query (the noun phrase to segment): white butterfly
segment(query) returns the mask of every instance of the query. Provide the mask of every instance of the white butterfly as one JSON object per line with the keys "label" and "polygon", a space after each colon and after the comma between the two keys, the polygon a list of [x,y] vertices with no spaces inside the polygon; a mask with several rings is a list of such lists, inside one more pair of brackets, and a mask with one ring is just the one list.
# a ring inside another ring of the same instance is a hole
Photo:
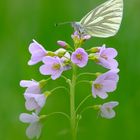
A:
{"label": "white butterfly", "polygon": [[104,38],[112,36],[114,36],[118,31],[119,30],[122,19],[123,13],[123,0],[108,0],[108,1],[100,5],[91,11],[86,15],[82,18],[80,22],[72,22],[72,26],[73,26],[76,32],[77,30],[79,34],[87,34],[96,37],[100,37]]}

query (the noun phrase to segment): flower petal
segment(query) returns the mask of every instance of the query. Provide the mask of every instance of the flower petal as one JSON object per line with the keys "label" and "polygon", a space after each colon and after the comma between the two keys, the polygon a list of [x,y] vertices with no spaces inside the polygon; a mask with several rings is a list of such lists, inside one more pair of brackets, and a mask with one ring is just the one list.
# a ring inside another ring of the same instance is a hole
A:
{"label": "flower petal", "polygon": [[63,71],[61,70],[59,71],[55,72],[57,73],[52,74],[51,78],[54,80],[60,77]]}
{"label": "flower petal", "polygon": [[109,96],[108,95],[103,89],[95,89],[94,87],[94,83],[92,86],[92,94],[95,99],[97,95],[99,97],[101,97],[99,98],[105,99]]}
{"label": "flower petal", "polygon": [[42,107],[45,105],[46,100],[46,96],[43,94],[40,95],[36,98],[35,99],[39,106]]}
{"label": "flower petal", "polygon": [[38,83],[39,82],[28,80],[21,80],[20,82],[20,86],[23,87],[30,87],[36,85],[37,87]]}
{"label": "flower petal", "polygon": [[47,56],[45,57],[44,57],[42,61],[44,62],[42,63],[49,64],[47,65],[52,64],[52,62],[56,62],[55,57]]}
{"label": "flower petal", "polygon": [[41,74],[46,75],[51,75],[52,71],[51,66],[45,64],[41,66],[40,66],[39,70]]}
{"label": "flower petal", "polygon": [[21,116],[19,118],[21,122],[28,123],[32,123],[37,121],[38,119],[38,117],[37,116],[32,114],[23,113],[19,115]]}
{"label": "flower petal", "polygon": [[103,84],[103,87],[104,91],[109,92],[114,92],[112,91],[116,90],[116,81],[109,80],[105,80]]}
{"label": "flower petal", "polygon": [[39,107],[35,100],[33,98],[29,98],[31,99],[26,100],[25,105],[26,109],[30,111],[35,110],[33,109],[38,109]]}
{"label": "flower petal", "polygon": [[102,55],[104,55],[108,57],[109,58],[115,58],[116,57],[118,53],[117,52],[114,48],[106,48],[102,53]]}
{"label": "flower petal", "polygon": [[104,80],[110,80],[118,82],[119,78],[118,73],[117,75],[117,71],[111,70],[103,74],[104,76]]}
{"label": "flower petal", "polygon": [[104,108],[100,109],[103,110],[101,112],[101,116],[104,118],[110,119],[114,117],[115,117],[116,114],[114,110],[111,109],[109,112],[108,110]]}
{"label": "flower petal", "polygon": [[113,108],[119,105],[119,102],[115,101],[112,101],[110,102],[102,104],[105,106],[103,107],[109,108]]}
{"label": "flower petal", "polygon": [[26,130],[26,134],[28,138],[32,139],[36,137],[38,139],[40,137],[42,126],[39,122],[34,122],[36,123],[31,123],[27,129]]}
{"label": "flower petal", "polygon": [[113,59],[109,59],[107,60],[109,65],[110,65],[110,68],[108,69],[116,69],[118,67],[118,63],[117,60]]}
{"label": "flower petal", "polygon": [[107,93],[102,91],[99,91],[95,94],[98,94],[96,95],[102,99],[106,99],[108,96],[108,94]]}

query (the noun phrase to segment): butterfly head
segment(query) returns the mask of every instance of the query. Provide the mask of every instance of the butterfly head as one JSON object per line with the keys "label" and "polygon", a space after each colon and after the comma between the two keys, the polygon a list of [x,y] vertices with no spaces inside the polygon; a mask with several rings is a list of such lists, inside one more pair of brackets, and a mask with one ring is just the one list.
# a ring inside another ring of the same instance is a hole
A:
{"label": "butterfly head", "polygon": [[72,26],[74,29],[76,31],[80,34],[84,34],[84,29],[81,24],[80,22],[72,22]]}

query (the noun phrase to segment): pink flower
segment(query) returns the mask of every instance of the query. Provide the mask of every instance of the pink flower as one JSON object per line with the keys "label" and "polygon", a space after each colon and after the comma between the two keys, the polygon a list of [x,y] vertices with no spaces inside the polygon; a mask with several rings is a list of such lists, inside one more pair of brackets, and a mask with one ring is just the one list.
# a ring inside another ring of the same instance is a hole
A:
{"label": "pink flower", "polygon": [[22,113],[19,118],[21,122],[25,123],[29,123],[29,125],[27,129],[26,130],[26,134],[29,139],[37,138],[38,139],[40,137],[42,126],[40,122],[39,116],[38,116],[34,113],[30,114],[24,113]]}
{"label": "pink flower", "polygon": [[[61,48],[57,50],[56,49],[55,54],[58,55],[62,53],[65,54],[61,57],[61,60],[63,64],[63,70],[65,71],[71,69],[70,60],[70,56],[71,58],[69,51],[68,53],[65,49]],[[66,53],[64,53],[64,52],[65,52]]]}
{"label": "pink flower", "polygon": [[40,94],[41,92],[40,86],[39,82],[38,82],[34,80],[21,80],[20,82],[20,86],[23,87],[27,87],[26,91],[25,92],[25,93],[29,93]]}
{"label": "pink flower", "polygon": [[75,30],[74,34],[71,35],[72,39],[77,38],[78,39],[87,40],[91,38],[91,36],[86,34],[84,34],[78,35],[80,34],[76,31]]}
{"label": "pink flower", "polygon": [[72,62],[80,67],[83,67],[87,65],[88,59],[88,55],[83,48],[80,48],[76,49],[76,51],[72,53],[71,60]]}
{"label": "pink flower", "polygon": [[66,52],[66,55],[65,53],[64,57],[61,58],[63,65],[63,70],[66,71],[71,69],[70,57],[70,53]]}
{"label": "pink flower", "polygon": [[63,57],[67,52],[64,48],[60,48],[58,49],[53,53],[59,57]]}
{"label": "pink flower", "polygon": [[111,119],[111,118],[115,117],[116,114],[114,110],[112,109],[115,107],[119,104],[118,102],[114,101],[106,103],[105,103],[100,107],[101,115],[103,118]]}
{"label": "pink flower", "polygon": [[98,62],[97,61],[98,64],[103,66],[104,67],[108,69],[114,69],[118,67],[118,62],[114,59],[117,55],[117,51],[113,48],[106,48],[104,44],[102,47],[98,47],[99,51],[99,52],[96,53],[96,55]]}
{"label": "pink flower", "polygon": [[107,95],[108,92],[112,92],[116,89],[117,83],[119,79],[119,77],[117,73],[115,72],[117,71],[113,71],[111,70],[97,77],[95,81],[93,81],[92,87],[92,91],[93,97],[99,96],[100,98],[104,99],[108,97],[108,93]]}
{"label": "pink flower", "polygon": [[51,75],[51,78],[54,80],[61,76],[61,75],[63,71],[63,67],[61,59],[58,57],[53,57],[47,56],[43,58],[43,63],[45,64],[41,66],[40,69],[40,73],[44,75]]}
{"label": "pink flower", "polygon": [[27,110],[31,111],[35,110],[37,114],[38,113],[40,112],[40,111],[44,106],[46,102],[46,98],[48,98],[43,94],[37,94],[29,93],[25,93],[24,96],[26,100],[25,105]]}
{"label": "pink flower", "polygon": [[20,86],[24,87],[28,87],[27,88],[25,91],[24,96],[26,100],[25,105],[26,109],[30,111],[34,110],[38,113],[45,104],[46,100],[46,96],[43,94],[41,94],[41,92],[40,83],[34,80],[30,81],[31,80],[27,81],[29,80],[23,80],[20,82]]}
{"label": "pink flower", "polygon": [[64,41],[59,40],[58,42],[57,40],[57,44],[62,47],[65,48],[67,48],[68,44]]}
{"label": "pink flower", "polygon": [[39,43],[34,40],[33,39],[33,43],[31,43],[29,47],[29,51],[31,54],[31,58],[28,63],[29,65],[33,65],[41,61],[42,61],[42,59],[46,56],[47,52]]}

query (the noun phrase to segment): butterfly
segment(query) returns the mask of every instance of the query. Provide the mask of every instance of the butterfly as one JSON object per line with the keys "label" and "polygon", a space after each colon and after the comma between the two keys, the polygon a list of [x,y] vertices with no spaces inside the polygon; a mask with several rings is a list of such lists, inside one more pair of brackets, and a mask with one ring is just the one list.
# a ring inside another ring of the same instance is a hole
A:
{"label": "butterfly", "polygon": [[78,35],[87,34],[91,36],[105,38],[113,36],[117,33],[120,27],[121,21],[122,21],[123,11],[123,0],[109,0],[104,3],[100,5],[94,9],[92,10],[86,15],[82,18],[80,22],[72,22],[72,25],[75,31],[76,31],[80,34]]}

